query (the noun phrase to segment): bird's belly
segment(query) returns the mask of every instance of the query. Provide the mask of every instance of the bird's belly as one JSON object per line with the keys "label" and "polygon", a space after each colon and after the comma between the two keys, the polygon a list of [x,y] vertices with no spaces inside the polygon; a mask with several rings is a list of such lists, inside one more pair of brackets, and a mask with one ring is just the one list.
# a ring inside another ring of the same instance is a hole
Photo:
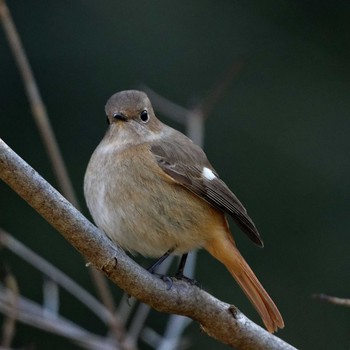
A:
{"label": "bird's belly", "polygon": [[89,189],[90,195],[86,196],[88,206],[96,224],[115,242],[124,249],[132,253],[138,253],[145,256],[154,257],[160,256],[169,250],[174,250],[173,254],[182,254],[191,250],[202,247],[206,242],[211,225],[218,213],[214,208],[180,185],[166,181],[154,171],[144,168],[135,168],[135,159],[128,159],[123,161],[114,161],[113,177],[105,177],[102,170],[99,175],[85,182]]}
{"label": "bird's belly", "polygon": [[[157,257],[169,250],[174,250],[174,254],[180,254],[202,246],[205,242],[204,233],[197,231],[201,224],[198,224],[199,216],[192,213],[189,204],[189,199],[185,197],[181,200],[179,194],[172,194],[169,198],[149,189],[149,186],[133,186],[126,191],[122,183],[118,182],[112,194],[102,191],[98,201],[104,209],[104,214],[96,216],[95,220],[98,226],[114,241],[124,249],[134,253],[139,253],[144,256]],[[124,204],[120,206],[114,198],[118,198]],[[91,212],[97,211],[102,212],[97,208]]]}

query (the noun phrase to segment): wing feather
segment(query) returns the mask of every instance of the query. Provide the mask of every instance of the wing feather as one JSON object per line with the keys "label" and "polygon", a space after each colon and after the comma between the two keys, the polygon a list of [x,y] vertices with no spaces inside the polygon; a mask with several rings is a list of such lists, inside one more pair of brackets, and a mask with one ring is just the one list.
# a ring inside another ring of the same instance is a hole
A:
{"label": "wing feather", "polygon": [[[263,246],[263,242],[257,229],[243,205],[220,178],[208,161],[206,156],[202,149],[194,144],[186,137],[179,132],[174,139],[178,141],[167,142],[164,138],[161,142],[154,142],[151,146],[151,152],[153,153],[158,164],[162,170],[180,184],[216,208],[230,215],[243,232],[255,243],[260,246]],[[210,180],[203,176],[203,168],[205,167],[212,170],[215,177]]]}

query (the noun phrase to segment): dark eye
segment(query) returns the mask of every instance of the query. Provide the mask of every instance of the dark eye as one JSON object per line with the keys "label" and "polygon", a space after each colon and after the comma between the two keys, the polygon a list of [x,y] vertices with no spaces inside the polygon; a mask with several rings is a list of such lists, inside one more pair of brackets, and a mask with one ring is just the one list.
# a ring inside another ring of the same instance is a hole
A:
{"label": "dark eye", "polygon": [[148,114],[147,110],[143,110],[140,114],[140,117],[141,121],[145,123],[148,122],[149,118],[149,114]]}

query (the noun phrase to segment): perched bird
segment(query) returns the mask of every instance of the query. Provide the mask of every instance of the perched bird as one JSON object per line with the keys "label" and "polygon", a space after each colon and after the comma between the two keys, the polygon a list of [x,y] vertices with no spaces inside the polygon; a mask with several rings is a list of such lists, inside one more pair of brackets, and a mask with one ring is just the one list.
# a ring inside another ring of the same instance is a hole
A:
{"label": "perched bird", "polygon": [[97,226],[103,230],[110,239],[124,249],[132,253],[138,253],[146,257],[165,257],[170,254],[183,255],[181,275],[187,252],[199,248],[203,248],[225,265],[252,303],[261,317],[268,331],[272,332],[284,327],[284,322],[276,306],[238,250],[229,229],[226,214],[230,215],[243,232],[257,245],[264,246],[258,231],[243,205],[220,178],[209,162],[203,150],[183,134],[164,124],[156,118],[150,101],[145,93],[134,90],[117,92],[108,101],[105,108],[109,125],[108,129],[103,139],[94,152],[87,167],[84,182],[84,193],[89,210]]}

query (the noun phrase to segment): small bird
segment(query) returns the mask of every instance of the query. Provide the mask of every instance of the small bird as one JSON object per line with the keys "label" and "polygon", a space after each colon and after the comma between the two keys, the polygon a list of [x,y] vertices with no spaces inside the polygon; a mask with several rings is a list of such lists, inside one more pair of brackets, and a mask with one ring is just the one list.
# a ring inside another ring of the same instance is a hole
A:
{"label": "small bird", "polygon": [[182,133],[162,123],[156,117],[150,101],[145,93],[134,90],[117,92],[108,99],[105,109],[109,126],[107,132],[90,159],[84,179],[84,192],[88,208],[97,226],[102,229],[111,240],[124,249],[133,254],[137,253],[147,257],[154,257],[164,259],[170,254],[183,256],[179,272],[181,277],[187,253],[193,249],[203,248],[219,261],[223,263],[243,290],[261,317],[268,331],[272,332],[284,327],[284,322],[278,309],[240,253],[230,232],[226,214],[230,215],[241,230],[257,245],[263,246],[263,242],[257,229],[243,205],[222,180],[209,162],[203,150]]}

